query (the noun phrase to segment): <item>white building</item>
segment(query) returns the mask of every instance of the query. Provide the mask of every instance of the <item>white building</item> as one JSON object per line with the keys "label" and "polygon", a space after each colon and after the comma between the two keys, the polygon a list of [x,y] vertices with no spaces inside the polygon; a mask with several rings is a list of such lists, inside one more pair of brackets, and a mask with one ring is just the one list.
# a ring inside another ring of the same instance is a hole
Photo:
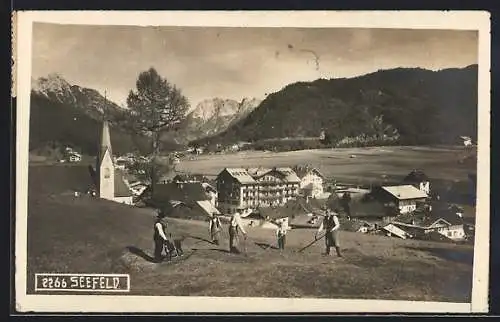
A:
{"label": "white building", "polygon": [[472,139],[470,137],[466,136],[461,136],[460,138],[462,139],[464,146],[469,147],[467,146],[472,146]]}
{"label": "white building", "polygon": [[80,154],[76,152],[71,152],[68,157],[68,161],[71,162],[80,162],[82,158]]}
{"label": "white building", "polygon": [[132,193],[125,182],[122,174],[119,169],[116,169],[115,164],[113,160],[108,121],[103,121],[103,128],[101,134],[100,146],[96,162],[96,187],[99,198],[132,205],[133,203],[133,197]]}
{"label": "white building", "polygon": [[400,185],[398,186],[383,186],[377,189],[377,198],[381,201],[386,203],[389,202],[393,203],[401,214],[410,213],[416,210],[418,202],[424,202],[428,196],[425,192],[418,189],[411,185]]}
{"label": "white building", "polygon": [[429,195],[431,190],[430,181],[426,174],[422,171],[418,170],[413,170],[404,178],[403,182],[406,184],[410,184]]}
{"label": "white building", "polygon": [[210,202],[213,207],[216,207],[217,203],[217,196],[218,194],[216,188],[209,184],[210,183],[203,183],[205,182],[201,183],[206,192],[209,196],[210,198]]}
{"label": "white building", "polygon": [[440,219],[444,222],[435,229],[435,231],[436,231],[442,235],[445,236],[450,239],[458,241],[460,240],[464,240],[466,237],[466,235],[463,224],[451,224],[443,219]]}
{"label": "white building", "polygon": [[300,179],[300,189],[306,196],[314,198],[322,198],[324,194],[324,189],[323,184],[325,177],[317,169],[304,166],[297,166],[292,168]]}

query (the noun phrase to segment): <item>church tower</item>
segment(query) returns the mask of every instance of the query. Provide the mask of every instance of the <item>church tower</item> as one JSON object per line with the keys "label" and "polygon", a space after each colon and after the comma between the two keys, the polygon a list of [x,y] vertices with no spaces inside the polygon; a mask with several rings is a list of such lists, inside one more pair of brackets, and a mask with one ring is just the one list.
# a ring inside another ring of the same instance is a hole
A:
{"label": "church tower", "polygon": [[109,126],[108,122],[104,119],[102,129],[100,137],[100,143],[98,151],[96,169],[97,175],[98,193],[100,198],[111,200],[114,200],[115,194],[115,171],[112,153],[111,143],[109,130]]}

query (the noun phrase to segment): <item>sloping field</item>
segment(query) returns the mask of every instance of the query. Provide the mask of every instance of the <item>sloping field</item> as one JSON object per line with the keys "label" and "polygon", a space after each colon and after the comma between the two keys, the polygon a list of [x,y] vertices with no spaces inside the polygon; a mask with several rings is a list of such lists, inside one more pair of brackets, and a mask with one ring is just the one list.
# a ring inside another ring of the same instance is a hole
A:
{"label": "sloping field", "polygon": [[217,155],[206,155],[200,156],[193,160],[184,160],[175,168],[180,171],[204,174],[208,176],[215,176],[225,167],[257,167],[290,166],[307,163],[316,167],[327,177],[353,182],[360,181],[380,180],[384,178],[400,180],[414,169],[420,169],[433,179],[448,180],[467,180],[467,173],[475,171],[475,167],[465,166],[458,162],[466,153],[462,147],[368,147],[366,148],[352,148],[317,150],[306,150],[286,152],[243,151],[235,154]]}
{"label": "sloping field", "polygon": [[341,231],[343,258],[321,256],[323,242],[319,242],[302,253],[295,252],[312,240],[313,230],[293,230],[288,234],[287,249],[281,254],[276,248],[274,232],[256,228],[249,231],[249,238],[241,248],[247,251],[238,256],[227,253],[227,233],[220,247],[207,242],[207,225],[202,222],[169,219],[171,230],[177,237],[184,238],[183,247],[186,253],[185,259],[175,263],[151,263],[153,215],[151,211],[91,198],[87,196],[74,197],[63,188],[75,186],[68,172],[54,180],[58,171],[71,171],[56,166],[49,171],[44,167],[30,167],[28,223],[28,292],[33,293],[33,273],[38,272],[104,273],[131,273],[131,293],[137,295],[299,297],[382,299],[469,302],[472,282],[472,264],[473,250],[471,246],[404,240]]}

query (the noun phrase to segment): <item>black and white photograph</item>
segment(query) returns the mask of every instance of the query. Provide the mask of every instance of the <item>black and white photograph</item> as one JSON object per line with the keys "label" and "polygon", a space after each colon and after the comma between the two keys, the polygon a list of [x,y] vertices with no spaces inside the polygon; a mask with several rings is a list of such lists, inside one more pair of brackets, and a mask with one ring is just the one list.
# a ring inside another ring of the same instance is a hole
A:
{"label": "black and white photograph", "polygon": [[185,312],[305,312],[483,312],[487,311],[489,200],[489,15],[479,12],[270,12],[265,15],[240,12],[133,12],[76,12],[24,12],[17,15],[17,116],[16,292],[18,310],[36,311]]}

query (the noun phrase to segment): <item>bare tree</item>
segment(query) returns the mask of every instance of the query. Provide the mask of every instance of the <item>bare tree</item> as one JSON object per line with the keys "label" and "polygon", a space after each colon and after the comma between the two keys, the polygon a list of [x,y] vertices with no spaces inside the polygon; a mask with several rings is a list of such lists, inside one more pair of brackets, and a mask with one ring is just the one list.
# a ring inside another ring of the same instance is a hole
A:
{"label": "bare tree", "polygon": [[134,133],[144,135],[150,139],[150,147],[147,165],[149,169],[145,171],[148,175],[152,191],[163,173],[162,169],[168,171],[169,163],[160,162],[159,157],[161,150],[161,139],[162,133],[172,130],[183,120],[189,107],[189,103],[186,97],[182,94],[181,90],[160,76],[153,67],[148,70],[140,73],[136,82],[136,89],[130,91],[127,100],[128,112],[126,118],[126,122],[128,129]]}

